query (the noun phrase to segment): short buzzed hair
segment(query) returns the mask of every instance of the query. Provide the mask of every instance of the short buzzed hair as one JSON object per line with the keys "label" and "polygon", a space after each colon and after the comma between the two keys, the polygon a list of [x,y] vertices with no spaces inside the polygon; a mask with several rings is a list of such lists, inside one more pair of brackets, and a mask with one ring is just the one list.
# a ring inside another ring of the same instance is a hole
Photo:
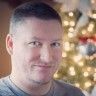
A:
{"label": "short buzzed hair", "polygon": [[15,26],[16,28],[16,24],[21,22],[22,21],[23,21],[27,18],[31,17],[35,17],[39,19],[46,20],[52,20],[50,19],[54,20],[58,20],[61,24],[61,19],[59,15],[56,10],[55,10],[50,6],[49,5],[42,2],[28,2],[19,6],[15,9],[14,10],[12,14],[10,22],[10,26],[11,28]]}

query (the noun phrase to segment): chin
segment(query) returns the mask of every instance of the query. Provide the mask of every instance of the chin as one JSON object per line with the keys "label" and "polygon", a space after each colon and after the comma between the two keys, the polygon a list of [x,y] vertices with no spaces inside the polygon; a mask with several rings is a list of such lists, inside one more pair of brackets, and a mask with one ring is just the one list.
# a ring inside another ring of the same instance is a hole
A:
{"label": "chin", "polygon": [[49,77],[40,77],[38,78],[37,76],[36,78],[32,78],[32,82],[33,81],[37,83],[43,85],[41,84],[46,84],[50,82],[52,79],[51,77],[47,78]]}

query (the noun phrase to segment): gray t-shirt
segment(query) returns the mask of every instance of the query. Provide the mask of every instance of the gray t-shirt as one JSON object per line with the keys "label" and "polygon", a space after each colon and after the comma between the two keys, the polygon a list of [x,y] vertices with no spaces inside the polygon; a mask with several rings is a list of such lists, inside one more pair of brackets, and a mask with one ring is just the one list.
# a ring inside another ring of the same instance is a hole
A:
{"label": "gray t-shirt", "polygon": [[[67,84],[63,82],[54,80],[53,83],[53,85],[50,91],[45,95],[43,96],[85,96],[81,91],[81,90],[69,84]],[[22,90],[20,89],[13,83],[11,81],[9,78],[9,76],[1,79],[0,80],[0,96],[31,96],[29,95]],[[30,95],[33,96],[35,95]]]}

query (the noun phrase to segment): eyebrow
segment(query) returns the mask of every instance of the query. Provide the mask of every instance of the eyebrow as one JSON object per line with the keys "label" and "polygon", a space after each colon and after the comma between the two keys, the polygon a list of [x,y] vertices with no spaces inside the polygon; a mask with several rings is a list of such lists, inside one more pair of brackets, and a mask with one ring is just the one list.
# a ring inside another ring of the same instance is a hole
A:
{"label": "eyebrow", "polygon": [[[32,36],[32,39],[40,41],[39,40],[41,41],[46,39],[42,39],[34,36],[33,38]],[[60,38],[52,40],[53,41],[63,41],[61,40],[63,39]]]}

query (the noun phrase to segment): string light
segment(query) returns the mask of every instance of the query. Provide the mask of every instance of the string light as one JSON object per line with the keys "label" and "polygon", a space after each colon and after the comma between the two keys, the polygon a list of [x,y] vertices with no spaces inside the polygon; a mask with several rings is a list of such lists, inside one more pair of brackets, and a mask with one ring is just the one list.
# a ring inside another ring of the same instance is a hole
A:
{"label": "string light", "polygon": [[96,73],[94,73],[94,81],[96,81]]}
{"label": "string light", "polygon": [[69,32],[68,35],[69,38],[73,38],[75,36],[73,32]]}
{"label": "string light", "polygon": [[75,21],[71,21],[69,22],[70,26],[75,26]]}
{"label": "string light", "polygon": [[54,78],[59,78],[59,76],[56,72],[54,75]]}
{"label": "string light", "polygon": [[94,24],[92,23],[90,23],[87,29],[89,32],[92,32],[94,27]]}
{"label": "string light", "polygon": [[69,74],[72,76],[76,75],[76,74],[75,70],[73,66],[72,65],[69,69]]}
{"label": "string light", "polygon": [[[62,66],[63,67],[65,68],[64,72],[64,77],[61,78],[63,78],[67,81],[68,81],[69,83],[72,77],[72,81],[73,79],[73,75],[75,78],[75,76],[79,77],[80,74],[77,73],[82,73],[81,78],[83,78],[80,83],[77,79],[76,83],[74,83],[76,87],[79,87],[84,89],[91,88],[90,86],[93,86],[94,82],[95,80],[96,82],[96,68],[90,67],[88,67],[86,63],[87,63],[86,61],[90,61],[90,62],[88,62],[88,65],[91,62],[92,62],[93,65],[92,59],[93,61],[95,57],[96,59],[96,54],[94,54],[90,56],[85,54],[85,55],[80,54],[82,53],[77,54],[76,51],[77,53],[76,48],[80,45],[76,44],[79,43],[79,40],[75,39],[80,35],[81,36],[89,36],[89,37],[95,33],[96,29],[96,23],[93,21],[94,17],[96,21],[96,13],[89,14],[91,15],[89,16],[93,18],[88,20],[90,21],[85,25],[80,27],[80,31],[78,28],[78,33],[75,33],[75,27],[77,23],[77,21],[75,21],[77,17],[77,16],[78,15],[73,12],[68,12],[64,13],[65,10],[64,9],[65,6],[63,4],[63,6],[61,5],[60,11],[62,18],[63,16],[62,21],[63,27],[65,31],[64,33],[65,33],[63,46],[63,50],[62,57],[64,57],[65,61],[63,61]],[[75,62],[78,65],[76,66],[82,70],[75,70]],[[60,74],[55,74],[55,78],[59,78],[60,76]],[[87,39],[86,42],[91,43],[94,41]],[[93,81],[88,77],[92,76],[94,80]],[[68,74],[65,73],[66,69],[68,73]],[[87,50],[85,49],[87,48],[83,47],[81,48]],[[96,2],[93,0],[92,0],[92,2]],[[68,77],[67,75],[69,74],[70,76]],[[83,72],[80,71],[82,71],[83,70],[85,71]],[[70,65],[67,65],[68,63]],[[72,63],[73,65],[73,66],[71,65]],[[94,45],[96,44],[95,42]],[[65,66],[66,64],[66,67],[63,66]],[[82,83],[85,82],[84,84]],[[79,18],[78,20],[80,20]],[[86,79],[86,83],[85,81]],[[73,80],[72,82],[73,84]]]}
{"label": "string light", "polygon": [[69,24],[70,23],[66,20],[63,21],[63,26],[68,26]]}
{"label": "string light", "polygon": [[62,57],[67,57],[67,53],[66,52],[62,52]]}
{"label": "string light", "polygon": [[75,83],[75,86],[79,88],[80,86],[80,84],[79,83]]}
{"label": "string light", "polygon": [[69,32],[74,32],[74,28],[72,27],[70,27],[69,30]]}
{"label": "string light", "polygon": [[86,88],[90,87],[92,85],[90,81],[86,81],[84,85],[85,87]]}
{"label": "string light", "polygon": [[73,59],[74,61],[78,63],[82,58],[82,56],[83,55],[79,54],[73,57]]}
{"label": "string light", "polygon": [[65,42],[63,48],[64,46],[65,51],[70,51],[70,43],[69,42]]}
{"label": "string light", "polygon": [[93,70],[96,72],[96,69]]}
{"label": "string light", "polygon": [[81,61],[77,63],[80,67],[84,66],[84,62],[82,61]]}
{"label": "string light", "polygon": [[84,29],[83,31],[82,29],[82,33],[81,31],[82,35],[83,35],[87,33],[88,32]]}
{"label": "string light", "polygon": [[91,67],[87,67],[87,71],[91,72],[89,71],[91,71]]}
{"label": "string light", "polygon": [[89,23],[89,27],[94,28],[94,24],[93,23]]}
{"label": "string light", "polygon": [[72,17],[74,16],[74,13],[73,12],[69,12],[69,16]]}
{"label": "string light", "polygon": [[84,77],[86,77],[90,74],[87,72],[85,72],[83,73]]}
{"label": "string light", "polygon": [[95,13],[91,16],[95,19],[96,19],[96,15]]}

